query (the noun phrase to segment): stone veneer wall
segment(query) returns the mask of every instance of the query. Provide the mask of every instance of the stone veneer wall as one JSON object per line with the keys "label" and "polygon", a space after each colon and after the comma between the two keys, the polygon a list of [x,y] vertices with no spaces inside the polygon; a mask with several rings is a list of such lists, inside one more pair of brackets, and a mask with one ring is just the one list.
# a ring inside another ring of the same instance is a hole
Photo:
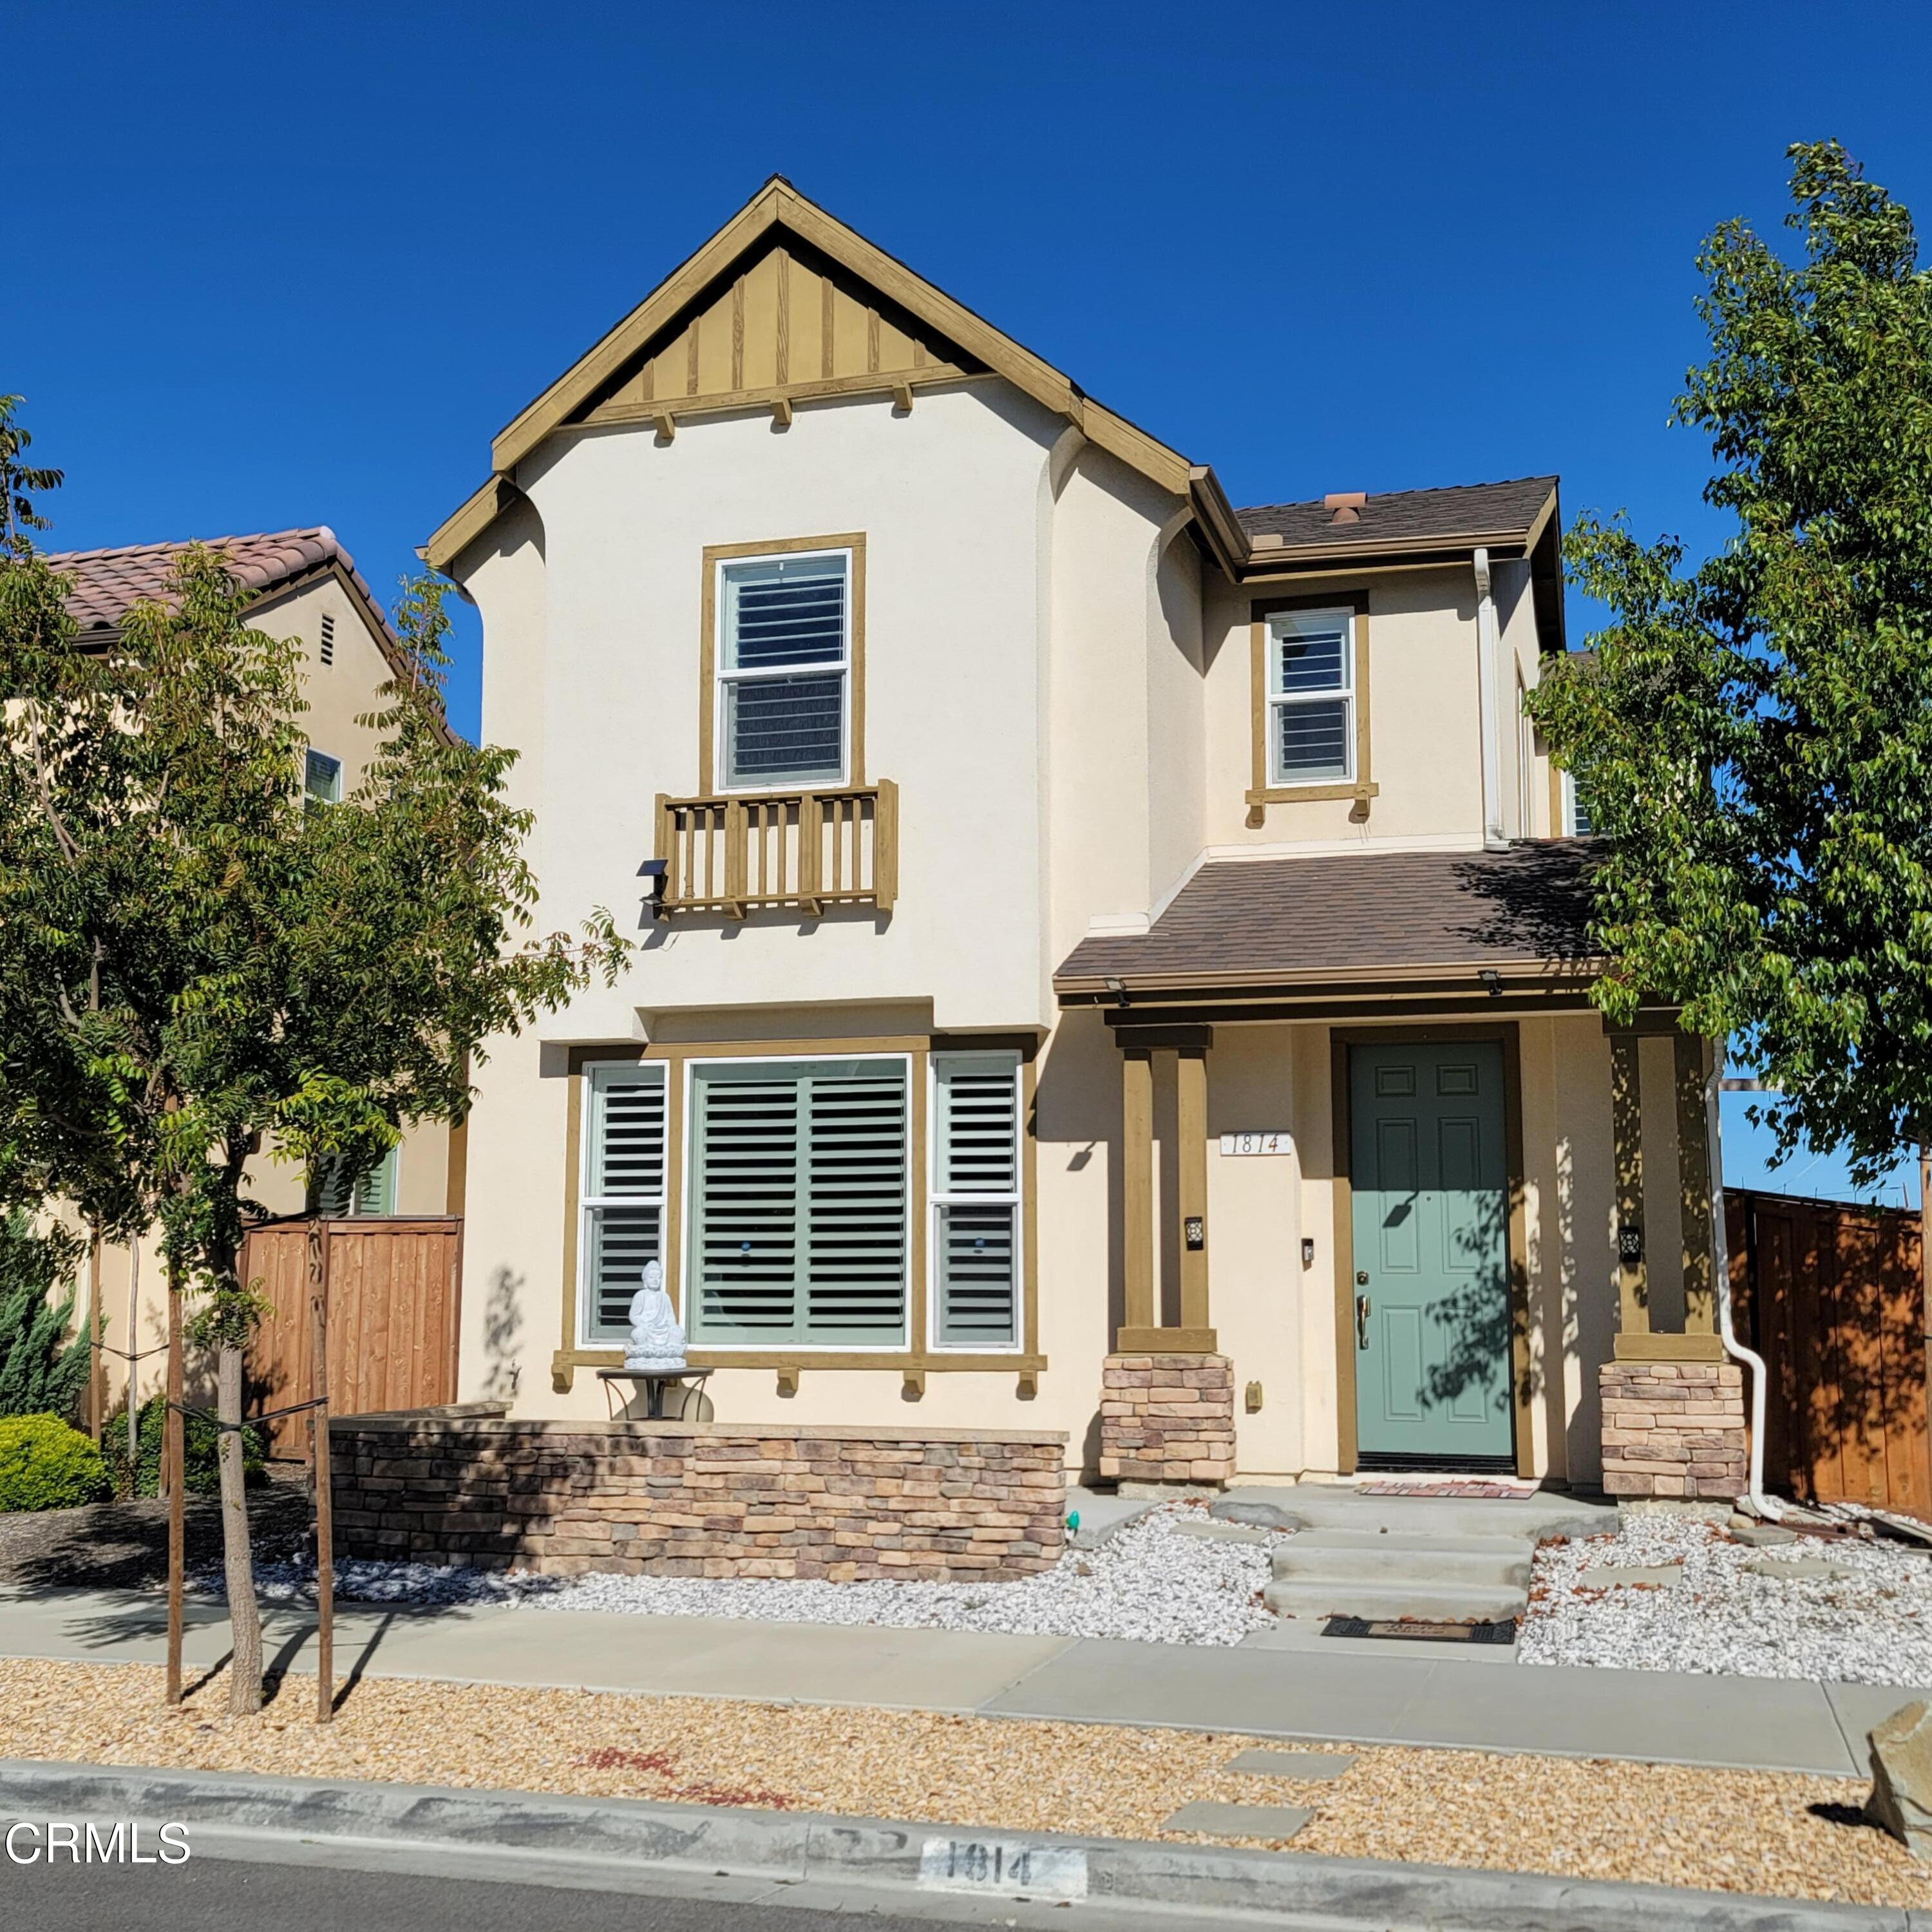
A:
{"label": "stone veneer wall", "polygon": [[1065,1538],[1066,1436],[1058,1431],[856,1430],[831,1426],[752,1427],[678,1421],[549,1422],[430,1412],[338,1419],[330,1429],[337,1554],[569,1574],[588,1570],[681,1576],[981,1580],[1022,1576],[1052,1567]]}
{"label": "stone veneer wall", "polygon": [[1742,1368],[1735,1363],[1630,1360],[1605,1363],[1600,1370],[1604,1484],[1606,1493],[1616,1497],[1695,1500],[1735,1498],[1745,1493],[1748,1480],[1748,1448]]}
{"label": "stone veneer wall", "polygon": [[1103,1360],[1099,1474],[1125,1483],[1226,1484],[1234,1470],[1234,1386],[1232,1364],[1225,1356],[1195,1354],[1112,1354]]}

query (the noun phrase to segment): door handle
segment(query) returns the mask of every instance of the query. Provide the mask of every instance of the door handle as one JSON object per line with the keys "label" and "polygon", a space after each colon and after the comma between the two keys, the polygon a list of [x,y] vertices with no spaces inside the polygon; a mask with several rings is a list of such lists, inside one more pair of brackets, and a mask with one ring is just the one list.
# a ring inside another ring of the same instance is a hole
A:
{"label": "door handle", "polygon": [[1366,1294],[1360,1294],[1355,1298],[1355,1316],[1358,1348],[1366,1350],[1368,1346],[1367,1325],[1371,1311],[1370,1298]]}

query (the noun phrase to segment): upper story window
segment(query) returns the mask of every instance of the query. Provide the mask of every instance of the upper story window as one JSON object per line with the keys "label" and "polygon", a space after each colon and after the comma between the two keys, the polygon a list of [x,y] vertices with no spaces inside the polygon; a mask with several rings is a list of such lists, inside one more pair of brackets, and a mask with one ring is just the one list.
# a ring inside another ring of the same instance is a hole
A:
{"label": "upper story window", "polygon": [[1257,599],[1251,605],[1253,740],[1252,778],[1246,796],[1250,826],[1261,826],[1270,804],[1348,799],[1361,811],[1378,790],[1370,778],[1367,682],[1370,595],[1363,589],[1309,596]]}
{"label": "upper story window", "polygon": [[304,762],[304,789],[308,800],[314,803],[340,803],[342,797],[342,760],[312,748],[307,750]]}
{"label": "upper story window", "polygon": [[1580,790],[1574,772],[1565,770],[1562,774],[1562,794],[1565,834],[1574,836],[1591,836],[1593,829],[1587,795]]}
{"label": "upper story window", "polygon": [[719,562],[716,686],[716,784],[722,791],[778,790],[842,784],[849,770],[852,702],[852,554],[840,550],[728,560]]}
{"label": "upper story window", "polygon": [[1270,783],[1277,786],[1348,780],[1354,776],[1354,612],[1346,609],[1277,613],[1268,620],[1268,736]]}

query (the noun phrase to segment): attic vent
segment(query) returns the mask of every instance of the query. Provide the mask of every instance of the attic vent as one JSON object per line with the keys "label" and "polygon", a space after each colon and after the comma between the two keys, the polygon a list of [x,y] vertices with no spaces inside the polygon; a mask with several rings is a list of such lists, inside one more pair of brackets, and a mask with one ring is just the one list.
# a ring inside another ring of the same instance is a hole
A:
{"label": "attic vent", "polygon": [[1366,503],[1366,494],[1362,492],[1329,493],[1323,500],[1324,508],[1331,512],[1330,520],[1331,525],[1348,524],[1359,521],[1359,512]]}
{"label": "attic vent", "polygon": [[334,619],[332,614],[325,614],[321,616],[319,654],[320,663],[325,667],[332,665],[334,655]]}

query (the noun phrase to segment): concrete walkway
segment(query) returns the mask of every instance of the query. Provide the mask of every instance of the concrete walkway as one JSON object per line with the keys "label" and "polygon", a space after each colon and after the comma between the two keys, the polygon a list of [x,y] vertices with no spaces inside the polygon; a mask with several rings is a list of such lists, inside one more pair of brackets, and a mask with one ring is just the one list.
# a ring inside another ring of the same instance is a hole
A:
{"label": "concrete walkway", "polygon": [[[339,1673],[940,1711],[1215,1730],[1267,1737],[1445,1747],[1864,1776],[1866,1731],[1922,1692],[1885,1687],[1553,1666],[1496,1667],[1510,1651],[1274,1639],[1227,1648],[925,1630],[784,1624],[728,1618],[500,1609],[412,1609],[355,1604],[338,1615],[335,1656]],[[158,1664],[164,1656],[166,1614],[160,1594],[72,1592],[0,1594],[0,1654]],[[274,1668],[312,1668],[313,1615],[272,1606],[265,1611],[267,1653]],[[218,1665],[226,1652],[225,1613],[199,1604],[189,1609],[186,1660],[196,1672]]]}

